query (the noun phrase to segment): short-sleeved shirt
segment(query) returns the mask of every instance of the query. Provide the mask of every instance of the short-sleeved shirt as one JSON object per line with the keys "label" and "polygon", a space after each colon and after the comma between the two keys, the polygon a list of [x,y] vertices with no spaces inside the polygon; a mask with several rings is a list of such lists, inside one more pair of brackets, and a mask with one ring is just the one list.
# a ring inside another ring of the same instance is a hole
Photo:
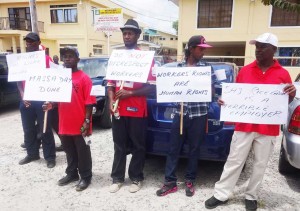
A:
{"label": "short-sleeved shirt", "polygon": [[[264,73],[258,66],[256,61],[242,68],[239,73],[236,80],[237,83],[264,84],[271,84],[292,83],[291,78],[287,70],[280,65],[277,60],[274,60],[274,64]],[[279,125],[258,124],[242,123],[235,123],[235,130],[245,132],[256,132],[262,134],[262,135],[277,136],[279,135]]]}
{"label": "short-sleeved shirt", "polygon": [[[86,111],[86,105],[92,105],[96,103],[96,98],[90,95],[91,90],[92,86],[92,82],[88,75],[81,70],[77,71],[72,73],[72,94],[70,103],[62,102],[58,104],[59,118],[59,134],[66,135],[80,135],[81,131],[80,130],[85,119]],[[90,124],[90,129],[89,134],[93,133],[92,132],[92,124]]]}
{"label": "short-sleeved shirt", "polygon": [[[144,118],[142,117],[147,117],[147,105],[146,96],[134,96],[130,97],[119,100],[118,108],[119,114],[120,116],[135,117]],[[125,81],[123,87],[124,90],[134,90],[142,88],[146,84],[142,83],[141,83]],[[115,91],[116,93],[119,89],[120,91],[121,81],[115,81],[111,80],[107,82],[107,86],[115,87]],[[154,61],[149,72],[148,79],[146,80],[151,81],[155,81],[155,77],[153,76],[152,71],[154,65]]]}
{"label": "short-sleeved shirt", "polygon": [[[183,102],[183,113],[184,115],[188,115],[190,119],[194,119],[192,118],[203,116],[207,114],[208,104],[209,103],[203,102]],[[196,65],[197,67],[210,66],[211,68],[211,82],[213,85],[216,81],[216,77],[214,73],[213,68],[209,64],[199,61]],[[180,112],[180,104],[179,102],[175,110],[175,113],[179,114]],[[179,64],[178,67],[185,67],[187,66],[185,62]]]}

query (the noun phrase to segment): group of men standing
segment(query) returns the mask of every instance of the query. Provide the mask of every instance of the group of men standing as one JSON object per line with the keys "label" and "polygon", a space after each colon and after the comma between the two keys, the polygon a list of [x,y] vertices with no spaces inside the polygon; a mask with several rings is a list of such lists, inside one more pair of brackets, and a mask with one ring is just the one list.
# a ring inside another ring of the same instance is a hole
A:
{"label": "group of men standing", "polygon": [[[58,185],[65,185],[79,179],[78,172],[81,178],[75,190],[84,190],[90,184],[92,176],[92,164],[90,148],[85,142],[84,137],[92,133],[91,120],[92,106],[95,102],[95,98],[90,96],[92,82],[82,70],[78,70],[79,53],[76,49],[68,47],[62,50],[63,59],[65,67],[72,69],[72,98],[71,103],[61,103],[55,104],[51,103],[22,101],[20,106],[27,156],[19,163],[23,165],[39,158],[39,145],[36,139],[35,121],[43,125],[43,109],[50,112],[52,108],[58,106],[59,118],[59,132],[63,147],[67,156],[67,163],[66,176],[59,180]],[[143,170],[145,161],[145,153],[147,122],[147,108],[146,95],[155,92],[155,86],[148,83],[126,82],[109,80],[107,85],[108,89],[109,106],[112,114],[117,113],[112,119],[112,131],[114,146],[114,156],[111,174],[112,182],[109,191],[114,194],[121,188],[125,180],[126,162],[126,157],[129,152],[132,156],[129,166],[128,173],[132,182],[129,189],[131,193],[137,192],[141,189],[144,178]],[[229,155],[220,179],[215,186],[215,194],[205,202],[205,207],[211,209],[226,203],[238,179],[250,150],[254,150],[255,157],[253,165],[253,170],[246,192],[245,206],[247,210],[257,210],[257,192],[260,186],[268,161],[273,149],[276,138],[279,134],[279,125],[272,125],[241,123],[236,123]],[[186,196],[193,196],[195,192],[194,183],[196,179],[198,157],[200,142],[205,137],[207,121],[207,103],[203,102],[196,103],[183,103],[183,112],[178,108],[175,113],[171,130],[170,148],[166,163],[164,184],[156,193],[159,197],[177,191],[176,167],[182,145],[185,140],[189,146],[189,158],[185,178],[185,190]],[[256,47],[256,60],[241,69],[236,79],[236,83],[269,84],[287,84],[283,91],[288,95],[291,103],[295,95],[296,90],[287,71],[273,58],[278,46],[278,40],[276,36],[270,33],[261,34],[257,39],[249,41]],[[185,60],[178,67],[210,66],[201,61],[206,49],[212,47],[206,43],[205,37],[199,35],[190,37],[185,52]],[[130,18],[121,29],[126,50],[139,50],[137,43],[141,33],[138,23]],[[42,138],[44,157],[49,168],[55,167],[55,153],[54,138],[49,123],[47,129]],[[28,52],[37,51],[40,40],[37,34],[29,33],[25,38]],[[184,128],[183,134],[179,134],[180,115],[183,115]],[[212,94],[216,78],[213,70],[211,67],[212,85]],[[155,80],[151,69],[148,76],[148,81]],[[19,85],[21,97],[23,96],[24,82]],[[222,105],[227,103],[219,99],[218,103]],[[50,59],[46,56],[47,66]]]}

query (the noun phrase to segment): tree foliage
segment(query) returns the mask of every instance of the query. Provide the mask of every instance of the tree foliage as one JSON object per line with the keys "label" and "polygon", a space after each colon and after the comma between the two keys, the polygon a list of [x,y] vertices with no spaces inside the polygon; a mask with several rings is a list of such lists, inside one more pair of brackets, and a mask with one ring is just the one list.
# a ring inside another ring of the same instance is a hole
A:
{"label": "tree foliage", "polygon": [[290,2],[287,0],[261,0],[264,5],[272,5],[274,7],[279,8],[283,10],[292,12],[296,12],[300,13],[300,4]]}
{"label": "tree foliage", "polygon": [[178,33],[178,20],[176,21],[174,21],[172,25],[172,26],[176,31],[177,35]]}

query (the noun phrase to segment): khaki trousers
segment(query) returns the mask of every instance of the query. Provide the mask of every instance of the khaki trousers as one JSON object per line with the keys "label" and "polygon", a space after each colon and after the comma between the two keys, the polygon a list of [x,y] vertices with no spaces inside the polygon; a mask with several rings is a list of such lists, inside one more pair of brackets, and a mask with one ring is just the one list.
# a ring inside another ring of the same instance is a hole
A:
{"label": "khaki trousers", "polygon": [[247,132],[243,132],[235,131],[233,135],[229,155],[226,162],[220,179],[215,185],[215,192],[214,196],[219,200],[224,201],[228,199],[234,188],[237,182],[239,177],[247,158],[251,148],[253,148],[254,154],[253,169],[245,194],[245,198],[249,200],[257,200],[257,193],[262,181],[265,170],[270,156],[273,150],[276,140],[276,136],[270,136],[262,135],[258,133],[254,132],[249,133]]}

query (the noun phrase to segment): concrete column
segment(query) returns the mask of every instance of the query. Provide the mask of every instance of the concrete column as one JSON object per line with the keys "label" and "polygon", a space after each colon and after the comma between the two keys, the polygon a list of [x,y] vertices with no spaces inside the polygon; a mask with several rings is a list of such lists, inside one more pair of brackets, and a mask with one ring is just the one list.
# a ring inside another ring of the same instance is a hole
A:
{"label": "concrete column", "polygon": [[16,40],[14,36],[12,37],[12,41],[13,53],[17,53],[17,51]]}
{"label": "concrete column", "polygon": [[25,45],[24,42],[23,37],[21,34],[19,37],[20,47],[21,53],[25,53],[26,51]]}

